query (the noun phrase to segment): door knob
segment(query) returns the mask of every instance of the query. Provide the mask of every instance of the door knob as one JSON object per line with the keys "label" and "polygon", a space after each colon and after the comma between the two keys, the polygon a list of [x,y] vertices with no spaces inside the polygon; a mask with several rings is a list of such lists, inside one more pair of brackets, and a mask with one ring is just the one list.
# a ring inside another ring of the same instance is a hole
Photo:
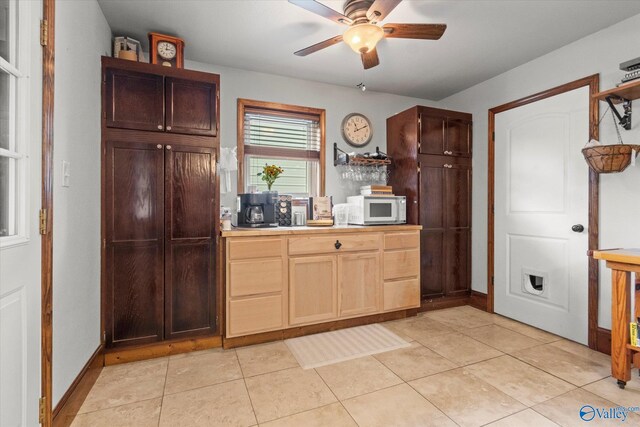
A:
{"label": "door knob", "polygon": [[584,231],[584,226],[581,224],[576,224],[571,227],[571,228],[573,232],[575,232],[580,233]]}
{"label": "door knob", "polygon": [[335,245],[334,245],[336,249],[341,249],[339,248],[343,245],[338,241],[340,240],[336,240],[336,241]]}
{"label": "door knob", "polygon": [[172,146],[171,145],[167,145],[166,148],[167,150],[171,150],[172,148]]}

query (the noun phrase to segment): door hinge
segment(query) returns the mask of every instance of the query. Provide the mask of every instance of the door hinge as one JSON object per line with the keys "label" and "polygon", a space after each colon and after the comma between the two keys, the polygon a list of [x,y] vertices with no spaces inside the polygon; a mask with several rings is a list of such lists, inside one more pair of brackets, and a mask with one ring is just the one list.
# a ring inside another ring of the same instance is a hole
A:
{"label": "door hinge", "polygon": [[103,239],[103,249],[106,249],[106,239]]}
{"label": "door hinge", "polygon": [[41,46],[47,46],[48,42],[48,21],[46,20],[41,20],[40,23],[40,42]]}
{"label": "door hinge", "polygon": [[47,210],[42,208],[39,212],[39,231],[41,235],[43,235],[47,234]]}
{"label": "door hinge", "polygon": [[41,397],[39,400],[39,422],[40,424],[44,424],[45,420],[46,406],[46,401],[45,397]]}
{"label": "door hinge", "polygon": [[106,331],[103,331],[102,337],[103,343],[106,343]]}
{"label": "door hinge", "polygon": [[417,166],[417,173],[420,174],[421,172],[421,163],[418,163]]}
{"label": "door hinge", "polygon": [[492,134],[492,141],[496,142],[495,141],[495,131],[493,131]]}
{"label": "door hinge", "polygon": [[493,287],[495,283],[494,276],[491,277],[491,283]]}

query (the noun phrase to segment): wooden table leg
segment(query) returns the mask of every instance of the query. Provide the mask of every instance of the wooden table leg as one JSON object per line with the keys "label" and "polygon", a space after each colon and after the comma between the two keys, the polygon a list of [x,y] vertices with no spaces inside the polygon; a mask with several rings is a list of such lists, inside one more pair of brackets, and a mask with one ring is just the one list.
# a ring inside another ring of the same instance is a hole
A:
{"label": "wooden table leg", "polygon": [[631,378],[630,353],[626,345],[629,343],[630,303],[630,272],[615,270],[612,271],[612,315],[611,370],[612,376],[618,380],[618,384],[622,389]]}

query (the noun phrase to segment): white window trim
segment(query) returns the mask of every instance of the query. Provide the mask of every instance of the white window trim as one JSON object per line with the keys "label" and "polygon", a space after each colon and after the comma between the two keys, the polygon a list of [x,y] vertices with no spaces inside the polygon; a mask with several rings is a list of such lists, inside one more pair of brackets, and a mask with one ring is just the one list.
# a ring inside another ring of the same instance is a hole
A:
{"label": "white window trim", "polygon": [[[17,55],[17,68],[0,57],[0,68],[16,77],[17,87],[16,113],[18,118],[15,124],[16,143],[15,150],[9,157],[17,159],[17,182],[16,235],[0,237],[0,250],[25,244],[30,241],[30,224],[29,205],[30,195],[28,182],[30,175],[31,164],[30,151],[30,112],[29,107],[31,100],[31,94],[29,77],[31,52],[31,2],[25,1],[17,1],[18,11],[18,28],[17,32],[18,42],[14,55]],[[10,153],[2,150],[4,155]]]}

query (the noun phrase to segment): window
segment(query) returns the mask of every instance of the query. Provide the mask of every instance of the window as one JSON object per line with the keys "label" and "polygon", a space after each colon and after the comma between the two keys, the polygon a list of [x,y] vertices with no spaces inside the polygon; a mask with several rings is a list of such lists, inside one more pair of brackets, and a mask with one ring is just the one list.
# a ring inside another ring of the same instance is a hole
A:
{"label": "window", "polygon": [[28,98],[27,83],[24,73],[26,55],[24,50],[26,44],[21,35],[26,29],[24,4],[29,2],[18,2],[11,0],[0,0],[0,247],[17,242],[26,238],[25,192],[26,188],[24,181],[26,164],[25,139],[24,135],[26,114],[25,109]]}
{"label": "window", "polygon": [[256,186],[259,192],[267,190],[266,183],[257,175],[265,164],[274,164],[283,168],[284,172],[271,188],[279,193],[300,196],[324,195],[325,159],[325,110],[241,99],[240,99],[238,99],[238,160],[239,164],[238,185],[239,192],[247,192],[250,186]]}

